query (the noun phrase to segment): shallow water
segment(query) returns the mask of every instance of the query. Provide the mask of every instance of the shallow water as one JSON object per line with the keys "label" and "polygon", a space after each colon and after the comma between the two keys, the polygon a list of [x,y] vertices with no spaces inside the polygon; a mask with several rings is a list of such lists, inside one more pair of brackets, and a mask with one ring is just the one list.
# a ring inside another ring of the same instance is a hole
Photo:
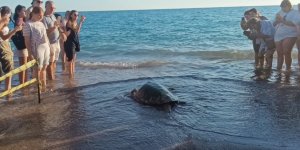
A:
{"label": "shallow water", "polygon": [[[299,98],[297,72],[292,72],[288,82],[278,77],[271,77],[267,80],[253,80],[252,76],[256,74],[249,69],[249,74],[235,74],[235,80],[224,75],[220,78],[215,74],[209,74],[209,70],[213,69],[220,75],[229,73],[225,70],[232,68],[243,70],[241,62],[234,62],[218,63],[213,68],[197,66],[203,71],[194,74],[183,71],[175,73],[164,69],[165,67],[153,68],[148,76],[144,76],[149,69],[111,70],[103,70],[101,75],[99,71],[89,70],[89,76],[85,76],[83,67],[77,70],[77,78],[82,74],[89,82],[98,74],[97,82],[79,86],[84,80],[78,80],[68,83],[63,87],[53,92],[43,95],[42,104],[38,104],[35,96],[30,96],[8,103],[4,103],[0,106],[2,115],[0,119],[1,131],[0,142],[1,148],[5,149],[22,147],[42,149],[136,149],[173,149],[185,147],[193,149],[217,149],[221,148],[236,149],[295,149],[299,148],[300,121]],[[127,96],[131,89],[138,87],[148,81],[155,81],[175,90],[171,91],[182,100],[187,102],[187,105],[177,107],[169,113],[149,106],[144,106],[136,103]],[[110,77],[115,79],[118,73],[123,75],[118,80],[112,81],[100,77],[109,72],[113,74]],[[275,72],[270,76],[276,76]],[[172,68],[171,64],[168,68]],[[222,71],[218,70],[222,67]]]}
{"label": "shallow water", "polygon": [[[106,12],[94,12],[86,13],[88,18],[94,18],[94,22],[88,21],[81,35],[82,49],[78,56],[75,80],[69,80],[67,75],[62,75],[60,69],[57,75],[57,81],[50,82],[48,86],[55,90],[42,95],[42,103],[38,105],[36,94],[31,87],[29,96],[21,92],[15,93],[12,103],[2,99],[0,105],[0,149],[185,149],[300,149],[300,96],[299,92],[300,74],[299,69],[294,60],[292,72],[282,72],[261,70],[253,71],[253,56],[250,41],[241,36],[241,32],[238,25],[239,17],[246,8],[225,8],[223,9],[204,9]],[[141,86],[148,81],[157,82],[172,89],[172,93],[188,104],[174,108],[171,112],[165,112],[152,107],[138,104],[128,97],[130,91]],[[208,22],[212,23],[213,18],[220,18],[221,22],[217,27],[207,29],[201,28]],[[269,16],[278,9],[272,7],[261,7]],[[199,14],[205,14],[209,17],[200,18]],[[228,21],[224,16],[229,16],[233,19]],[[211,37],[215,34],[222,36],[217,38]],[[96,27],[97,21],[101,26]],[[230,28],[225,32],[224,27]],[[18,82],[16,77],[14,83]]]}

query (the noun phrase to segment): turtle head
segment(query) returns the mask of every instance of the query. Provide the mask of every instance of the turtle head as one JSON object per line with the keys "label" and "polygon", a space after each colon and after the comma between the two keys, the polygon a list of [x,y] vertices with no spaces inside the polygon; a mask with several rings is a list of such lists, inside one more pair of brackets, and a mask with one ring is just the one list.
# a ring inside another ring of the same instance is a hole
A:
{"label": "turtle head", "polygon": [[137,89],[134,89],[131,91],[131,95],[130,95],[133,99],[136,95],[137,91]]}

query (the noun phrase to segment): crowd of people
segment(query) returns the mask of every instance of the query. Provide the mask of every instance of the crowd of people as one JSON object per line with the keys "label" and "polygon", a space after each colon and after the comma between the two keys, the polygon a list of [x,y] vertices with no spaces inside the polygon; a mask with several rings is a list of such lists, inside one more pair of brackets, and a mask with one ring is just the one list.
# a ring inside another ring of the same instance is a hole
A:
{"label": "crowd of people", "polygon": [[[41,90],[42,92],[46,91],[46,86],[47,80],[55,80],[56,72],[56,64],[60,56],[62,60],[62,68],[63,72],[68,73],[70,78],[74,78],[74,73],[76,57],[76,52],[80,51],[79,35],[82,25],[85,20],[83,15],[79,20],[79,14],[77,10],[66,11],[64,18],[59,14],[54,12],[56,8],[54,2],[50,0],[46,1],[44,6],[42,0],[33,0],[30,7],[27,10],[25,6],[20,5],[16,6],[13,17],[11,9],[7,6],[2,6],[0,9],[0,54],[1,76],[13,70],[14,68],[14,63],[13,56],[17,55],[19,59],[19,65],[21,66],[34,59],[37,61],[38,65],[37,69],[34,69],[32,76],[38,78],[41,84]],[[24,71],[19,74],[20,85],[24,83],[29,79],[28,71]],[[5,89],[7,90],[11,89],[11,77],[7,77],[5,83]],[[13,52],[10,43],[10,39],[12,40],[17,50]],[[14,25],[14,29],[10,30],[9,26],[10,20]]]}
{"label": "crowd of people", "polygon": [[274,21],[270,20],[264,16],[260,15],[255,8],[245,11],[244,16],[241,21],[241,27],[244,31],[244,35],[248,37],[252,41],[255,54],[255,67],[260,68],[271,69],[272,65],[273,55],[276,50],[277,54],[277,70],[282,70],[284,62],[286,71],[291,71],[292,57],[292,51],[295,44],[297,45],[298,49],[298,63],[300,68],[300,4],[298,4],[298,10],[294,10],[292,3],[288,0],[283,0],[280,5],[281,9],[274,17]]}

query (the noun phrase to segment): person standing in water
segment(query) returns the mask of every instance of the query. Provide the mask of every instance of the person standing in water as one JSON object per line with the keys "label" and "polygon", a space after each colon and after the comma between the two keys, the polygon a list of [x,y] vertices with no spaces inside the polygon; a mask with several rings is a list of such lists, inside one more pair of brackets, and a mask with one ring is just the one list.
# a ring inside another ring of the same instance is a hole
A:
{"label": "person standing in water", "polygon": [[[1,31],[0,32],[0,60],[3,73],[8,73],[14,69],[13,53],[11,49],[11,46],[9,40],[11,37],[19,31],[22,30],[22,26],[16,26],[14,30],[10,31],[9,30],[8,23],[10,22],[6,22],[6,24],[4,24]],[[5,6],[1,7],[1,18],[10,18],[11,16],[11,11],[9,7]],[[11,81],[12,77],[11,76],[6,78],[6,84],[5,88],[6,90],[10,90],[11,88]]]}
{"label": "person standing in water", "polygon": [[43,18],[44,14],[44,13],[41,7],[34,7],[31,14],[30,20],[26,22],[26,24],[23,30],[23,34],[25,38],[25,43],[29,53],[29,56],[34,58],[37,60],[38,64],[38,69],[35,71],[36,75],[41,83],[41,91],[44,92],[46,91],[46,69],[49,63],[50,55],[50,45],[49,40],[47,36],[46,29],[43,23],[41,22]]}
{"label": "person standing in water", "polygon": [[[296,43],[298,51],[298,65],[300,69],[300,25],[297,25],[298,38],[297,39]],[[300,16],[300,2],[298,5],[298,12]]]}
{"label": "person standing in water", "polygon": [[244,16],[241,21],[240,24],[241,28],[244,30],[243,34],[248,37],[248,39],[252,40],[252,43],[255,56],[255,68],[261,68],[263,66],[262,62],[264,62],[264,57],[259,57],[259,51],[261,43],[261,39],[257,38],[253,36],[252,37],[253,30],[251,30],[248,26],[247,22],[251,19],[254,18],[258,18],[260,20],[266,20],[268,19],[264,16],[261,16],[255,8],[252,8],[252,9],[245,11]]}
{"label": "person standing in water", "polygon": [[[65,39],[61,40],[61,54],[62,68],[62,72],[65,74],[67,72],[66,67],[67,69],[66,64],[66,56],[64,46],[64,42],[65,44],[66,39],[65,34],[61,34],[61,37],[64,37]],[[66,25],[68,21],[70,13],[70,11],[66,11],[65,14],[64,18],[62,20],[62,26],[64,31],[66,31]]]}
{"label": "person standing in water", "polygon": [[[25,44],[25,40],[22,31],[18,31],[12,38],[12,40],[17,50],[15,52],[19,58],[19,66],[21,66],[27,63],[28,61],[28,51]],[[19,5],[15,8],[15,12],[13,18],[14,22],[14,26],[24,26],[25,24],[26,12],[25,14],[26,10],[25,6]],[[26,82],[28,78],[28,76],[27,71],[23,71],[19,73],[19,78],[20,84],[22,84]]]}
{"label": "person standing in water", "polygon": [[85,20],[85,18],[83,15],[81,18],[78,24],[78,18],[79,14],[76,10],[72,10],[70,13],[70,14],[66,27],[66,31],[67,39],[64,45],[65,46],[65,50],[68,63],[69,76],[70,78],[74,78],[74,74],[76,58],[76,52],[79,52],[80,50],[79,35],[82,25]]}
{"label": "person standing in water", "polygon": [[277,68],[280,72],[282,70],[283,64],[285,61],[285,66],[287,71],[290,71],[291,69],[292,60],[291,55],[292,50],[296,42],[298,34],[297,33],[297,25],[299,24],[300,20],[297,16],[298,16],[299,12],[295,10],[292,9],[292,5],[290,1],[288,0],[283,0],[281,3],[280,8],[281,6],[281,11],[276,15],[276,19],[277,27],[274,38],[278,57],[276,58],[278,59],[277,64]]}
{"label": "person standing in water", "polygon": [[[259,52],[259,57],[261,61],[260,64],[266,64],[265,68],[267,69],[271,69],[272,67],[273,54],[275,50],[275,46],[274,39],[275,29],[272,22],[268,20],[261,20],[257,18],[251,18],[247,23],[250,29],[254,31],[255,31],[253,36],[257,39],[261,39],[260,43]],[[266,60],[266,63],[263,62]],[[265,55],[265,60],[264,58]]]}
{"label": "person standing in water", "polygon": [[46,9],[45,14],[43,20],[43,22],[46,28],[50,44],[50,61],[47,70],[48,77],[50,80],[54,80],[55,79],[56,65],[57,60],[58,62],[60,51],[60,31],[59,33],[60,24],[56,19],[55,15],[54,14],[55,8],[56,10],[55,5],[53,1],[46,1],[45,6]]}

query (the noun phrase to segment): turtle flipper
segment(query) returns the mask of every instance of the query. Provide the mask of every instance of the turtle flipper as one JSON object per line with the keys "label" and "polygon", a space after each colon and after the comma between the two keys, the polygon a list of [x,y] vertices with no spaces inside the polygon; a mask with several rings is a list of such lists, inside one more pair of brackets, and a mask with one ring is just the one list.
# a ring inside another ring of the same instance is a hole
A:
{"label": "turtle flipper", "polygon": [[183,101],[170,101],[169,103],[172,107],[172,108],[177,105],[185,105],[187,103]]}

